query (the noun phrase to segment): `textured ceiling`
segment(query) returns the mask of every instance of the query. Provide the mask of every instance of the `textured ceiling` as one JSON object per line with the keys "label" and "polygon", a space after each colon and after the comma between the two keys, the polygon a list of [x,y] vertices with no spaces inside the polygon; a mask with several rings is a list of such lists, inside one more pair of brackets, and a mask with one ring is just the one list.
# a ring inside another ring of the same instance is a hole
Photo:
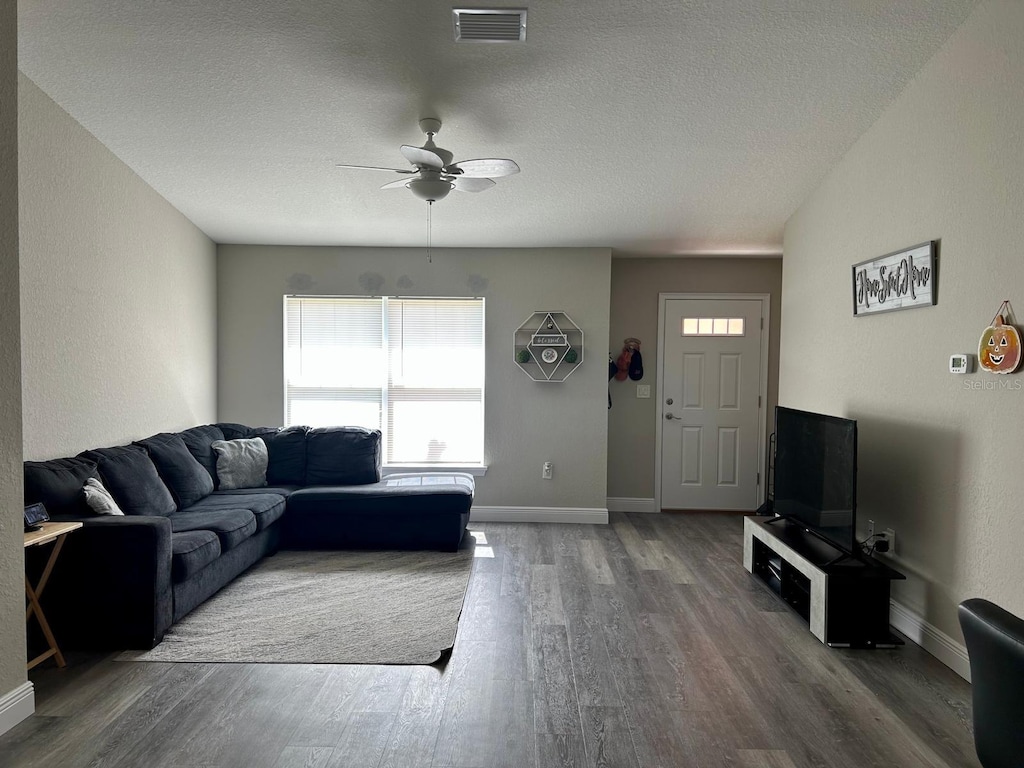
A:
{"label": "textured ceiling", "polygon": [[455,44],[451,27],[451,3],[432,0],[163,0],[20,0],[20,67],[30,78],[167,199],[217,242],[418,246],[426,241],[426,206],[406,190],[380,191],[388,174],[334,168],[335,162],[406,167],[397,147],[422,143],[417,118],[436,115],[445,122],[437,141],[460,159],[493,156],[515,158],[523,171],[481,194],[453,194],[433,207],[433,240],[437,246],[603,246],[625,253],[778,253],[786,218],[971,11],[976,0],[546,0],[529,5],[528,40],[521,44]]}

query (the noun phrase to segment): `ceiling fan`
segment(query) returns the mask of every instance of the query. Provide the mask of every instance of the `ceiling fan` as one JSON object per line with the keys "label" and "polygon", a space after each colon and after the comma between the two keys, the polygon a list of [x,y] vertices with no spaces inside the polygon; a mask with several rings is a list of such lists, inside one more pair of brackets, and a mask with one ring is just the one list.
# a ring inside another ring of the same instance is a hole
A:
{"label": "ceiling fan", "polygon": [[405,175],[409,177],[395,180],[383,185],[381,189],[407,188],[415,195],[431,204],[446,197],[452,189],[463,192],[481,192],[495,185],[493,178],[511,175],[520,172],[519,166],[512,160],[495,158],[478,159],[453,162],[453,153],[434,144],[434,136],[440,131],[441,121],[434,118],[424,118],[419,121],[420,128],[428,137],[422,148],[403,144],[400,149],[405,158],[414,166],[414,170],[338,164],[338,168],[347,168],[386,171]]}

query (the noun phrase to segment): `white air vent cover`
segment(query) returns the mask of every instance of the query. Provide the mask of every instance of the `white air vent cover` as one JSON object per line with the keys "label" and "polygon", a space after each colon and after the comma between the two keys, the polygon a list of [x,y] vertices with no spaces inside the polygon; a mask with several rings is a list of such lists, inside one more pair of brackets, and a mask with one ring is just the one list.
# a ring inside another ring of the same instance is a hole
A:
{"label": "white air vent cover", "polygon": [[453,19],[455,42],[519,42],[526,40],[526,31],[527,9],[507,8],[482,9],[478,8],[453,8]]}

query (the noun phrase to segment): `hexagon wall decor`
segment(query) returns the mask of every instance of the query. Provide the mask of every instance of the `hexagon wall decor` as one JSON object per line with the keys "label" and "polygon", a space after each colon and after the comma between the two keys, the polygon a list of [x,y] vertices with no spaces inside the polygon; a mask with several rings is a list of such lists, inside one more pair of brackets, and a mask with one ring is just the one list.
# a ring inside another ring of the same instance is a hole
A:
{"label": "hexagon wall decor", "polygon": [[583,332],[563,311],[535,311],[514,333],[514,361],[533,381],[562,383],[584,361]]}

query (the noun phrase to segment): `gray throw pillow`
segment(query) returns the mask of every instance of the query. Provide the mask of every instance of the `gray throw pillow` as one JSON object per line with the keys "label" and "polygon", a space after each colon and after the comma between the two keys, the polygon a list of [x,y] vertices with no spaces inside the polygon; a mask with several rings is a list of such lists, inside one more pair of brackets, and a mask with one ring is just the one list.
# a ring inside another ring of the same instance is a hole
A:
{"label": "gray throw pillow", "polygon": [[224,490],[262,487],[267,485],[266,475],[269,461],[269,457],[266,444],[260,437],[231,440],[220,440],[212,442],[212,447],[217,454],[217,471],[220,489]]}
{"label": "gray throw pillow", "polygon": [[104,515],[123,516],[124,514],[111,495],[97,478],[88,478],[85,482],[83,489],[87,505],[96,515]]}

